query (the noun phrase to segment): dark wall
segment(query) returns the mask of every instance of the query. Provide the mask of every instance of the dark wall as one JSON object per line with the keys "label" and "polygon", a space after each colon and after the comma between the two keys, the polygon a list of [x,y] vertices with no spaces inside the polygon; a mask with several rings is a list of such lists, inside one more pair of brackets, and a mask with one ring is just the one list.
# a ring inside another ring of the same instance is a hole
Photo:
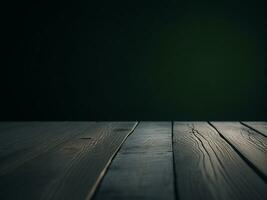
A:
{"label": "dark wall", "polygon": [[46,1],[24,1],[10,2],[4,7],[2,48],[5,52],[1,62],[1,120],[131,120],[137,119],[156,120],[267,120],[267,81],[266,76],[267,40],[266,6],[264,1],[232,1],[165,0],[120,1],[48,0]]}

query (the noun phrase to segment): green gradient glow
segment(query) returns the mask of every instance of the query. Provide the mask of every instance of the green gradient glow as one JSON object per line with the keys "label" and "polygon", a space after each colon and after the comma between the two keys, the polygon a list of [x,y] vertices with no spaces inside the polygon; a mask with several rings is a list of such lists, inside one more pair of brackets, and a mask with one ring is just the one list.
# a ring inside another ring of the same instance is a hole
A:
{"label": "green gradient glow", "polygon": [[[183,116],[190,117],[194,112],[194,117],[209,116],[223,115],[229,113],[229,107],[239,113],[246,112],[256,104],[255,98],[259,98],[261,91],[255,91],[255,88],[260,88],[261,83],[264,78],[264,71],[261,65],[263,61],[260,54],[261,50],[254,35],[248,31],[244,30],[232,21],[220,18],[201,16],[186,16],[177,23],[165,26],[157,33],[153,40],[148,43],[150,54],[150,61],[149,66],[150,70],[147,75],[149,87],[152,88],[152,95],[155,101],[153,102],[157,108],[164,108],[163,112],[172,112],[183,113]],[[168,109],[165,109],[167,105]]]}

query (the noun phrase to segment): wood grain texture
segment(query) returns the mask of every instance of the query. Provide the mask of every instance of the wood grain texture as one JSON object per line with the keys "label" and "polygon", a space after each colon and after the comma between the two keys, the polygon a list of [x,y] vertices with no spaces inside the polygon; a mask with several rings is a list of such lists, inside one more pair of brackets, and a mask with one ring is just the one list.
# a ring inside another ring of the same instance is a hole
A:
{"label": "wood grain texture", "polygon": [[243,200],[259,199],[264,200],[267,196],[267,186],[257,175],[239,156],[231,147],[208,123],[202,122],[175,122],[174,126],[173,139],[174,145],[173,147],[175,159],[175,168],[177,176],[177,188],[180,200],[206,199],[215,200],[223,200],[227,199],[232,200]]}
{"label": "wood grain texture", "polygon": [[46,152],[60,144],[65,142],[77,134],[84,131],[96,122],[28,122],[10,122],[12,123],[4,122],[0,123],[0,175],[3,175],[15,169],[27,161],[32,159]]}
{"label": "wood grain texture", "polygon": [[173,172],[173,168],[171,126],[171,122],[141,122],[131,136],[126,141],[113,161],[94,198],[95,200],[118,199],[166,199],[171,200],[175,198]]}
{"label": "wood grain texture", "polygon": [[226,140],[230,142],[237,150],[241,154],[248,160],[255,169],[261,173],[263,177],[266,181],[267,171],[267,138],[251,129],[243,125],[238,122],[212,122],[212,123],[220,133],[224,136]]}
{"label": "wood grain texture", "polygon": [[77,131],[70,140],[66,141],[30,160],[29,160],[14,170],[0,177],[0,199],[62,199],[66,200],[73,199],[85,199],[88,194],[93,187],[95,183],[111,156],[135,125],[135,122],[101,122],[92,124],[82,131]]}
{"label": "wood grain texture", "polygon": [[249,121],[251,122],[243,122],[244,124],[256,130],[267,137],[267,122],[262,122],[264,121],[260,122],[253,122]]}

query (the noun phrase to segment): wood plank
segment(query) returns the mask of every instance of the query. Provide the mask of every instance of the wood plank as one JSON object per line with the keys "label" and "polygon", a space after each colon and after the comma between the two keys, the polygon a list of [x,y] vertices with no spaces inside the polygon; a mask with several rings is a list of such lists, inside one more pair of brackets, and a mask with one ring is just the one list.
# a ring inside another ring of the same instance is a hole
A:
{"label": "wood plank", "polygon": [[226,140],[232,144],[234,148],[238,151],[257,173],[266,181],[267,173],[267,139],[263,135],[259,134],[251,129],[242,125],[238,122],[212,122],[212,123],[220,133],[224,136]]}
{"label": "wood plank", "polygon": [[169,200],[175,199],[173,172],[173,167],[171,126],[171,122],[141,122],[133,133],[124,144],[119,152],[114,159],[97,192],[93,199],[99,200],[126,199],[171,199]]}
{"label": "wood plank", "polygon": [[20,122],[6,121],[8,122],[4,121],[1,121],[0,124],[0,135],[3,134],[5,134],[5,130],[6,131],[10,129],[19,129],[19,127],[24,127],[28,125],[32,125],[34,122],[29,123],[27,122]]}
{"label": "wood plank", "polygon": [[125,138],[130,132],[136,124],[135,122],[100,122],[98,123],[94,123],[85,130],[76,132],[72,139],[58,145],[54,148],[26,162],[15,170],[1,176],[0,181],[0,199],[62,199],[66,200],[73,199],[77,200],[86,198],[88,194],[94,189],[99,177],[105,168],[111,157],[121,144]]}
{"label": "wood plank", "polygon": [[260,121],[262,122],[256,121],[258,122],[245,121],[247,122],[241,122],[245,125],[247,125],[247,126],[252,128],[253,129],[254,129],[264,135],[267,136],[267,122],[265,121],[266,122]]}
{"label": "wood plank", "polygon": [[72,123],[64,122],[19,122],[13,123],[11,122],[9,127],[9,123],[0,123],[1,130],[0,139],[0,175],[3,175],[15,169],[21,165],[29,160],[34,158],[46,152],[60,144],[65,142],[77,134],[89,128],[94,122],[70,122]]}
{"label": "wood plank", "polygon": [[227,199],[232,200],[237,200],[266,199],[267,193],[267,186],[257,175],[239,156],[223,138],[206,122],[175,122],[173,136],[173,146],[175,161],[175,167],[177,178],[177,188],[180,200],[202,199],[219,200],[223,200]]}

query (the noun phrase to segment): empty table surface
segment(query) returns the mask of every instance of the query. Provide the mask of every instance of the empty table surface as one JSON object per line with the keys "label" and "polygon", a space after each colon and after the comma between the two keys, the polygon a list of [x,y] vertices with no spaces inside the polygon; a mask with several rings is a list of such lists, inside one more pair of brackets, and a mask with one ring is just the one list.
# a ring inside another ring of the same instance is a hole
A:
{"label": "empty table surface", "polygon": [[220,200],[267,199],[267,122],[177,122],[168,121],[162,122],[142,122],[0,122],[0,199],[24,199],[31,200],[40,199],[44,200],[53,199],[75,200],[134,199],[177,199],[181,200],[202,199]]}

